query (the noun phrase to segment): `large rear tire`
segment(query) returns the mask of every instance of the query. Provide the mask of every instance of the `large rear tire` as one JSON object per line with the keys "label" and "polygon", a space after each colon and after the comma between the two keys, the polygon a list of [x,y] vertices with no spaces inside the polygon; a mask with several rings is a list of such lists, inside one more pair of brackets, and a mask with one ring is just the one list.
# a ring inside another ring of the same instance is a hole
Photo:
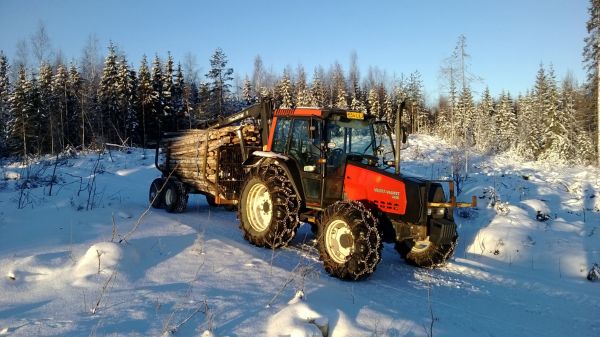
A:
{"label": "large rear tire", "polygon": [[274,164],[261,167],[251,174],[243,186],[240,201],[238,205],[238,216],[240,220],[240,227],[246,240],[259,247],[278,248],[287,245],[294,236],[300,223],[298,216],[300,205],[300,198],[295,191],[292,183],[282,168]]}
{"label": "large rear tire", "polygon": [[428,236],[424,240],[417,241],[410,239],[398,242],[396,242],[395,247],[401,257],[405,259],[407,263],[418,267],[427,268],[435,268],[444,265],[453,254],[457,243],[458,236],[456,233],[451,242],[447,244],[438,245],[430,241]]}
{"label": "large rear tire", "polygon": [[378,219],[362,204],[355,201],[338,201],[326,209],[319,227],[318,246],[320,257],[324,264],[325,270],[334,277],[350,280],[359,280],[370,276],[375,270],[381,259],[382,241],[378,228]]}
{"label": "large rear tire", "polygon": [[164,208],[164,191],[161,191],[164,185],[165,179],[161,178],[157,178],[151,183],[149,191],[149,202],[153,208],[158,208],[156,209]]}
{"label": "large rear tire", "polygon": [[188,201],[188,193],[186,188],[184,184],[178,181],[169,180],[166,185],[164,189],[164,202],[165,208],[167,212],[174,213],[181,213],[186,209]]}

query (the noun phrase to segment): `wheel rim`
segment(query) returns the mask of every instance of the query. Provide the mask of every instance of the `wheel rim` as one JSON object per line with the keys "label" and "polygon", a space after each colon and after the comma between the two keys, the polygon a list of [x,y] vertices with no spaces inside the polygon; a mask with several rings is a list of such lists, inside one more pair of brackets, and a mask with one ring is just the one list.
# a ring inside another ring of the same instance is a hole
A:
{"label": "wheel rim", "polygon": [[166,205],[170,205],[173,203],[174,199],[174,193],[172,189],[170,188],[168,188],[165,193],[165,203]]}
{"label": "wheel rim", "polygon": [[260,182],[251,187],[247,198],[246,207],[248,211],[248,218],[250,226],[257,232],[261,232],[267,229],[271,221],[273,212],[273,206],[270,194],[266,186]]}
{"label": "wheel rim", "polygon": [[350,228],[346,221],[338,219],[333,221],[327,228],[325,234],[325,247],[328,255],[337,263],[341,264],[346,262],[348,257],[354,252],[354,238]]}
{"label": "wheel rim", "polygon": [[429,239],[429,237],[426,237],[425,239],[417,241],[415,241],[415,243],[411,250],[412,252],[417,253],[423,252],[427,250],[431,246],[432,242]]}

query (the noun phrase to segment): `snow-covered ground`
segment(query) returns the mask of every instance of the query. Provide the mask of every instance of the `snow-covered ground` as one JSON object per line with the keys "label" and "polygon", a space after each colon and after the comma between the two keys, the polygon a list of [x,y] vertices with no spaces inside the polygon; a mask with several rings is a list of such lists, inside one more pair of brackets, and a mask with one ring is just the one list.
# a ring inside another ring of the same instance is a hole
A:
{"label": "snow-covered ground", "polygon": [[[308,226],[302,226],[291,247],[273,251],[252,246],[243,240],[235,213],[207,206],[203,196],[191,196],[187,212],[173,215],[161,210],[147,209],[147,193],[150,182],[157,176],[152,151],[133,150],[126,152],[79,155],[55,163],[52,157],[26,168],[6,162],[0,168],[0,336],[247,336],[557,336],[600,336],[600,282],[590,282],[585,277],[594,263],[600,263],[600,172],[595,168],[517,162],[510,155],[488,156],[470,153],[468,179],[463,183],[461,198],[478,197],[478,209],[457,212],[460,238],[458,249],[446,267],[434,270],[417,269],[403,263],[391,245],[385,245],[381,264],[373,275],[363,282],[346,282],[327,276],[312,245],[313,236]],[[437,179],[450,174],[450,152],[442,142],[426,136],[411,136],[409,148],[402,152],[404,172]],[[50,179],[56,175],[50,194]],[[18,189],[24,182],[30,188]]]}

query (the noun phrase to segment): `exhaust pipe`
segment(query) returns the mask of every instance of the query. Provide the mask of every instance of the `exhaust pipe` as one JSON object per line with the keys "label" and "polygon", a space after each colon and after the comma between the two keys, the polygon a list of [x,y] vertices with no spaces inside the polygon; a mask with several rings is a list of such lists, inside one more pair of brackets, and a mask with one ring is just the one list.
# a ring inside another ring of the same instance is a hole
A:
{"label": "exhaust pipe", "polygon": [[402,133],[401,118],[405,105],[405,101],[402,101],[396,113],[395,130],[395,138],[396,136],[395,145],[395,174],[399,176],[401,171],[400,162],[401,146],[404,136]]}

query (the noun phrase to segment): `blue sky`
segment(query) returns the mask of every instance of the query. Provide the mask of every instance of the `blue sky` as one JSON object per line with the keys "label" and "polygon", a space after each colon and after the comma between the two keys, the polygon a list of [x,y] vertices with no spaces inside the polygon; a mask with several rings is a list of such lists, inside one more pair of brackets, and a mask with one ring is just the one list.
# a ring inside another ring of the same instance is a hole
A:
{"label": "blue sky", "polygon": [[327,69],[336,60],[347,70],[351,51],[357,52],[361,73],[365,75],[369,66],[377,66],[391,76],[420,70],[430,101],[434,101],[440,91],[439,69],[443,60],[453,52],[459,34],[467,36],[467,50],[471,57],[471,71],[484,79],[482,85],[488,85],[495,95],[505,88],[515,95],[531,87],[540,63],[553,64],[559,79],[570,70],[580,82],[585,79],[581,59],[587,14],[588,0],[519,0],[489,1],[485,0],[423,1],[353,1],[314,0],[296,1],[274,0],[218,1],[32,0],[0,0],[0,47],[10,58],[14,58],[17,40],[30,38],[40,20],[44,22],[53,46],[60,49],[68,59],[78,58],[89,34],[95,33],[104,47],[112,39],[137,67],[142,54],[165,56],[168,50],[181,62],[186,52],[195,54],[202,74],[207,73],[209,57],[218,46],[223,49],[236,73],[242,77],[246,74],[251,75],[254,57],[260,54],[266,67],[280,73],[286,65],[303,64],[310,76],[315,65],[322,65]]}

